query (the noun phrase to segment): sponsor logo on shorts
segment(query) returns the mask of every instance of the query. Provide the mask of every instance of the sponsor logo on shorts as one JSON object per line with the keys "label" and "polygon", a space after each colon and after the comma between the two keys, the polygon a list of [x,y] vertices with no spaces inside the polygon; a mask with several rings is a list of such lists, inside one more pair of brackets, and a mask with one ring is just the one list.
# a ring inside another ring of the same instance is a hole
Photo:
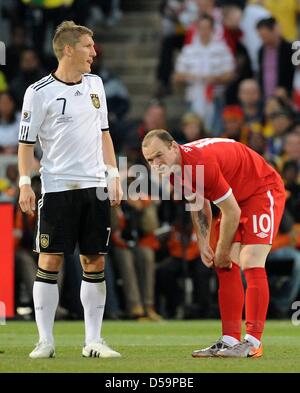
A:
{"label": "sponsor logo on shorts", "polygon": [[268,237],[269,235],[268,234],[264,232],[259,232],[261,233],[257,233],[256,236],[262,238],[262,239]]}
{"label": "sponsor logo on shorts", "polygon": [[49,235],[45,234],[41,234],[40,237],[40,243],[42,248],[47,248],[49,245]]}

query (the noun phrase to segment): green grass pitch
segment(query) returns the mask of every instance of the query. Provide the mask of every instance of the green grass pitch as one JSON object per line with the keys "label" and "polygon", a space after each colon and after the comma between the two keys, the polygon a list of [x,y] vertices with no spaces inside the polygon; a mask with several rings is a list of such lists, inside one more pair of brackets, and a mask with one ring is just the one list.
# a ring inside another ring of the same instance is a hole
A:
{"label": "green grass pitch", "polygon": [[28,355],[37,340],[36,329],[34,322],[22,322],[8,321],[6,325],[0,327],[0,372],[53,372],[70,373],[74,372],[117,373],[145,372],[154,373],[192,373],[227,372],[237,373],[242,372],[300,372],[300,326],[295,326],[289,321],[267,321],[264,337],[264,357],[257,359],[222,359],[218,358],[200,359],[193,359],[190,354],[194,349],[211,344],[220,334],[220,321],[166,321],[157,323],[149,322],[124,321],[118,322],[104,321],[103,336],[112,347],[122,353],[122,358],[108,359],[82,358],[81,353],[81,348],[83,341],[83,322],[55,322],[56,358],[52,359],[33,360],[29,359]]}

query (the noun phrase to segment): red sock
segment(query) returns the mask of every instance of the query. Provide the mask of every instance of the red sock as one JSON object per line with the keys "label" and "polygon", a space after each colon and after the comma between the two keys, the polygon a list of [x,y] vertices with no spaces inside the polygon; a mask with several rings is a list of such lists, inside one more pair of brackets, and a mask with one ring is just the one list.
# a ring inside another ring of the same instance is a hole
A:
{"label": "red sock", "polygon": [[222,334],[231,336],[239,340],[241,339],[242,319],[242,314],[244,303],[244,291],[239,266],[233,262],[231,270],[216,268],[217,276],[218,274],[219,286],[218,294],[219,300],[219,306],[222,323]]}
{"label": "red sock", "polygon": [[262,335],[266,318],[269,301],[269,290],[268,281],[266,273],[265,268],[251,268],[244,270],[244,272],[247,284],[246,295],[245,315],[246,319],[246,333],[251,335],[260,340]]}

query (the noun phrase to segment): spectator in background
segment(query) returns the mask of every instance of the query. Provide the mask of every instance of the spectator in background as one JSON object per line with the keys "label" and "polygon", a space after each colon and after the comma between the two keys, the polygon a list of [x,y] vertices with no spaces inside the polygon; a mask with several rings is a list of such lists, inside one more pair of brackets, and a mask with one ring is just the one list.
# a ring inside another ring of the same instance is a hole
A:
{"label": "spectator in background", "polygon": [[224,91],[224,86],[233,79],[234,61],[232,54],[224,42],[213,41],[214,21],[209,15],[202,15],[199,20],[198,25],[199,35],[200,41],[192,45],[185,45],[177,58],[174,79],[176,83],[184,83],[186,86],[186,99],[188,110],[192,111],[200,116],[204,119],[205,127],[210,130],[219,131],[220,127],[218,120],[221,114],[221,110]]}
{"label": "spectator in background", "polygon": [[259,82],[263,95],[265,101],[274,94],[277,87],[285,87],[290,97],[292,92],[294,72],[295,70],[291,60],[293,53],[290,43],[285,40],[281,35],[279,26],[275,18],[271,17],[259,21],[257,25],[257,29],[263,43],[259,51]]}
{"label": "spectator in background", "polygon": [[43,77],[45,73],[41,66],[40,61],[38,54],[35,49],[29,48],[25,48],[21,53],[20,58],[19,71],[16,76],[11,82],[11,90],[14,95],[16,99],[16,106],[19,111],[22,106],[23,98],[26,90],[29,85],[35,82]]}
{"label": "spectator in background", "polygon": [[[129,195],[126,201],[122,202],[121,208],[113,212],[114,217],[113,221],[114,225],[114,229],[112,235],[114,258],[122,283],[123,294],[125,302],[126,311],[129,318],[141,318],[145,316],[154,321],[158,321],[162,318],[156,313],[154,305],[155,273],[155,252],[159,247],[159,243],[154,234],[155,229],[159,228],[159,224],[156,205],[149,197],[145,196],[133,197]],[[127,178],[129,183],[134,178]]]}
{"label": "spectator in background", "polygon": [[272,137],[268,139],[268,146],[267,150],[270,155],[278,165],[280,157],[283,153],[283,150],[286,137],[291,130],[294,124],[294,115],[292,111],[284,108],[270,114],[270,122],[273,129],[274,133]]}
{"label": "spectator in background", "polygon": [[157,128],[165,128],[167,125],[167,118],[166,107],[162,101],[155,99],[150,101],[144,113],[141,121],[137,124],[132,124],[131,129],[125,134],[120,136],[120,140],[116,142],[122,146],[122,151],[125,151],[124,155],[128,156],[129,160],[132,162],[140,161],[141,159],[140,145],[142,140],[146,133],[152,129]]}
{"label": "spectator in background", "polygon": [[9,82],[14,79],[17,75],[18,70],[20,63],[20,58],[21,54],[26,48],[26,40],[27,42],[26,32],[25,28],[21,26],[14,26],[11,30],[11,41],[9,45],[6,50],[6,61],[7,65],[4,69],[5,74]]}
{"label": "spectator in background", "polygon": [[224,108],[222,115],[224,132],[220,137],[233,139],[239,142],[246,144],[248,143],[249,132],[249,128],[245,125],[244,120],[244,115],[242,110],[240,106],[236,105],[229,105]]}
{"label": "spectator in background", "polygon": [[13,201],[16,201],[18,196],[18,170],[17,165],[13,163],[9,163],[6,168],[6,178],[8,182],[8,188],[6,193],[11,197]]}
{"label": "spectator in background", "polygon": [[292,111],[292,109],[288,102],[284,99],[275,95],[274,95],[267,99],[267,100],[264,107],[264,122],[263,133],[265,137],[269,138],[273,137],[274,133],[274,130],[273,125],[271,120],[272,114],[281,110]]}
{"label": "spectator in background", "polygon": [[170,93],[170,80],[173,70],[173,59],[175,50],[182,48],[184,41],[185,33],[185,29],[180,20],[180,14],[184,9],[184,0],[180,1],[175,0],[165,0],[161,2],[160,8],[162,28],[162,41],[161,39],[159,58],[156,72],[157,80],[157,89],[155,93],[155,97],[162,97]]}
{"label": "spectator in background", "polygon": [[[284,141],[283,152],[281,159],[280,169],[282,169],[283,165],[287,162],[291,161],[297,165],[297,169],[300,174],[300,134],[295,132],[294,132],[293,128],[292,128],[290,133],[287,134]],[[296,178],[300,185],[300,177],[298,180],[296,176]]]}
{"label": "spectator in background", "polygon": [[176,137],[176,140],[180,143],[186,143],[194,141],[198,139],[205,138],[208,134],[204,126],[204,124],[203,119],[196,114],[191,112],[186,112],[183,116],[181,120],[181,124],[182,124],[180,132]]}
{"label": "spectator in background", "polygon": [[8,86],[5,75],[0,69],[0,93],[3,92],[5,92],[8,88]]}
{"label": "spectator in background", "polygon": [[253,71],[256,73],[258,72],[258,51],[261,46],[262,42],[256,27],[258,22],[263,19],[267,18],[271,16],[270,12],[264,7],[264,0],[249,0],[243,12],[242,18],[240,26],[243,32],[243,36],[242,40],[249,54],[251,61]]}
{"label": "spectator in background", "polygon": [[[203,15],[208,15],[213,18],[214,24],[214,39],[218,41],[223,38],[223,15],[220,7],[216,5],[216,0],[195,0],[195,3],[198,7],[198,17],[200,17]],[[191,44],[199,42],[198,19],[197,18],[190,26],[187,30],[184,42],[185,45]]]}
{"label": "spectator in background", "polygon": [[[297,224],[300,224],[300,178],[299,159],[299,155],[297,160],[289,160],[284,163],[283,167],[281,172],[284,179],[287,192],[288,192],[286,206],[290,214],[294,219]],[[300,249],[300,241],[298,246]]]}
{"label": "spectator in background", "polygon": [[20,118],[20,113],[16,109],[16,104],[14,98],[11,93],[9,91],[0,93],[0,153],[15,154],[17,153],[18,141],[19,126]]}
{"label": "spectator in background", "polygon": [[233,5],[229,5],[222,8],[223,16],[223,25],[224,29],[223,38],[230,49],[235,61],[235,67],[234,78],[231,80],[226,88],[225,101],[227,105],[237,104],[238,100],[238,88],[241,81],[245,79],[252,78],[253,74],[252,72],[251,61],[246,48],[242,43],[243,32],[240,28],[240,24],[242,15],[242,10],[237,6]]}
{"label": "spectator in background", "polygon": [[295,108],[299,113],[300,111],[300,65],[297,65],[295,71],[293,83],[293,97],[292,95],[293,100],[293,104]]}
{"label": "spectator in background", "polygon": [[266,153],[266,139],[263,134],[262,132],[262,128],[258,129],[255,126],[255,129],[250,129],[247,145],[249,147],[253,150],[255,151],[266,159],[266,161],[269,161],[269,158]]}
{"label": "spectator in background", "polygon": [[239,84],[238,93],[239,102],[242,108],[244,116],[244,120],[247,125],[250,126],[258,124],[258,125],[262,125],[263,121],[263,110],[261,98],[261,93],[259,85],[256,80],[252,79],[245,79]]}
{"label": "spectator in background", "polygon": [[[20,0],[18,3],[18,25],[23,25],[31,35],[30,39],[35,50],[42,61],[44,60],[44,56],[47,51],[46,43],[47,34],[50,28],[50,35],[52,38],[55,27],[64,20],[70,20],[72,16],[71,7],[75,0]],[[84,10],[80,11],[84,13]]]}

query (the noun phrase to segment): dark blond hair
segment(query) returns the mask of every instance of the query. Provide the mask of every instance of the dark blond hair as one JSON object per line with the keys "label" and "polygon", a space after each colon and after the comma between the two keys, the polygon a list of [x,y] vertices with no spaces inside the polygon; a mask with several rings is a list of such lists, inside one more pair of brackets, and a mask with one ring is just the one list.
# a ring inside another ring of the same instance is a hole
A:
{"label": "dark blond hair", "polygon": [[174,140],[174,139],[171,134],[167,131],[163,129],[155,129],[150,131],[145,135],[145,136],[142,142],[142,147],[146,147],[154,137],[158,138],[159,139],[165,143],[166,145],[170,146]]}
{"label": "dark blond hair", "polygon": [[86,34],[93,38],[93,31],[88,28],[84,26],[77,25],[72,21],[65,21],[57,26],[54,37],[52,42],[54,53],[59,61],[63,56],[63,52],[65,45],[69,45],[73,47],[75,46],[81,36]]}

